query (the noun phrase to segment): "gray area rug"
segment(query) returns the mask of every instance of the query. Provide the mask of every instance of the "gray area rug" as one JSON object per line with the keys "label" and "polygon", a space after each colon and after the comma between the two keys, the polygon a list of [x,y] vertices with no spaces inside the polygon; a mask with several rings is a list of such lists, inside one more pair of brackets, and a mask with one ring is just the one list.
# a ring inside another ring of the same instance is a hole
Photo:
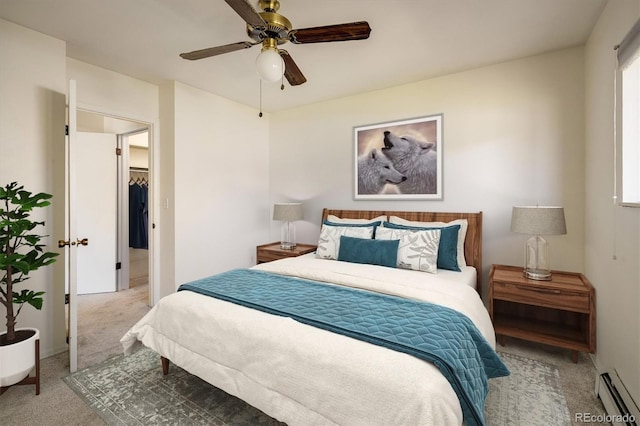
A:
{"label": "gray area rug", "polygon": [[509,376],[489,380],[489,394],[485,403],[485,417],[487,425],[535,425],[572,425],[571,418],[561,386],[559,371],[556,367],[539,361],[512,354],[498,352],[511,373]]}
{"label": "gray area rug", "polygon": [[[200,379],[172,365],[169,376],[162,376],[158,354],[146,348],[142,348],[128,357],[117,356],[68,376],[63,379],[108,425],[151,425],[155,424],[186,425],[277,425],[282,424],[240,400],[212,386]],[[560,386],[559,373],[556,367],[534,360],[506,353],[499,353],[511,372],[509,377],[490,380],[490,393],[486,403],[486,417],[488,425],[570,425],[570,415]]]}

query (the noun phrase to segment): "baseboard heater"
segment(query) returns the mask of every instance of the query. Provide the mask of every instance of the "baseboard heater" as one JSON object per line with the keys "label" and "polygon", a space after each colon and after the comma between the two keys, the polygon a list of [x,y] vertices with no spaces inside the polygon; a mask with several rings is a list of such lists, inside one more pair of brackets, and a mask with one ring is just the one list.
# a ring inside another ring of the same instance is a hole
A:
{"label": "baseboard heater", "polygon": [[606,373],[600,375],[597,381],[596,393],[600,398],[605,408],[607,415],[606,422],[610,422],[614,426],[619,425],[638,426],[640,419],[640,411],[615,370],[614,371]]}

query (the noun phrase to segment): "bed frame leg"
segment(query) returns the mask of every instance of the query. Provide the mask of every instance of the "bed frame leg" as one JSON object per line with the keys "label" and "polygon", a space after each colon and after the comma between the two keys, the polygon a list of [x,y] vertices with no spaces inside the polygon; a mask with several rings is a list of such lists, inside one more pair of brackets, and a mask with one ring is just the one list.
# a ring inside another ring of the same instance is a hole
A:
{"label": "bed frame leg", "polygon": [[168,375],[169,369],[169,360],[166,358],[162,356],[161,355],[161,360],[163,375]]}

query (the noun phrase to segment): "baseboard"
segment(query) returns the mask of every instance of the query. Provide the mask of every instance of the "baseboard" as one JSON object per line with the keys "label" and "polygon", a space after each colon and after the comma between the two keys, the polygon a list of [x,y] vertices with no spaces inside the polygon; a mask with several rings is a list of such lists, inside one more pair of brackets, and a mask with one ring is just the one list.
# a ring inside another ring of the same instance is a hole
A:
{"label": "baseboard", "polygon": [[[640,411],[615,370],[603,373],[597,373],[595,384],[595,393],[601,400],[607,413],[606,418],[600,419],[590,419],[598,421],[609,422],[615,426],[637,426],[640,419]],[[585,419],[589,422],[589,419]]]}
{"label": "baseboard", "polygon": [[58,354],[63,352],[67,352],[68,350],[68,345],[64,344],[66,345],[56,347],[54,348],[49,348],[49,349],[45,351],[41,351],[41,359],[47,358]]}

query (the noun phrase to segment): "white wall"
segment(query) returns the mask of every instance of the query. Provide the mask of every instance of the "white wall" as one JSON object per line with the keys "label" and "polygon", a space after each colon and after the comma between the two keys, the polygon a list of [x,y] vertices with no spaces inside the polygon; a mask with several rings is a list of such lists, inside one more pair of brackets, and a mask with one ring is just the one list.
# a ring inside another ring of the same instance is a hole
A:
{"label": "white wall", "polygon": [[158,160],[157,164],[160,170],[157,181],[159,185],[159,198],[157,203],[159,207],[157,217],[161,225],[156,232],[162,245],[161,260],[159,267],[160,276],[159,289],[160,296],[171,294],[175,289],[175,228],[176,224],[175,205],[175,148],[176,133],[175,128],[175,81],[164,83],[160,88],[160,95],[159,99],[161,120],[160,125],[160,132],[162,139],[156,152]]}
{"label": "white wall", "polygon": [[153,84],[70,58],[66,58],[67,64],[67,78],[77,80],[77,102],[79,108],[112,116],[150,123],[152,123],[159,118],[159,87]]}
{"label": "white wall", "polygon": [[[583,48],[573,48],[379,91],[349,97],[272,114],[270,136],[271,202],[294,200],[304,202],[305,221],[298,224],[298,241],[317,243],[322,208],[452,211],[484,211],[483,252],[485,283],[490,263],[522,265],[525,236],[510,233],[511,206],[526,204],[549,204],[565,206],[568,235],[549,237],[553,268],[574,271],[583,271],[584,214],[584,105]],[[353,201],[353,126],[443,113],[444,197],[443,201]],[[271,239],[278,240],[278,224],[272,223]]]}
{"label": "white wall", "polygon": [[596,360],[599,371],[610,371],[615,368],[635,400],[640,405],[640,209],[618,207],[612,202],[614,179],[614,76],[616,64],[613,46],[619,43],[627,32],[640,16],[640,2],[636,0],[615,0],[608,3],[591,35],[586,47],[586,176],[585,225],[585,266],[586,274],[596,288],[597,312],[597,336],[598,344]]}
{"label": "white wall", "polygon": [[[64,193],[60,193],[53,183],[64,171],[64,119],[66,86],[65,81],[65,43],[0,19],[0,186],[16,180],[31,192],[46,192],[54,195],[51,207],[34,212],[34,218],[46,221],[45,228],[39,228],[42,234],[50,236],[42,240],[49,251],[58,251],[55,241],[64,236]],[[64,281],[59,279],[64,273],[64,262],[60,261],[51,266],[31,273],[31,278],[16,289],[26,288],[36,291],[45,291],[43,309],[38,311],[26,305],[18,318],[18,327],[37,327],[40,331],[42,357],[66,350],[64,319]],[[0,331],[6,330],[4,308],[0,308],[1,313]]]}
{"label": "white wall", "polygon": [[175,205],[175,285],[233,268],[250,266],[255,263],[256,245],[264,243],[268,237],[269,163],[268,116],[259,119],[257,110],[177,82],[174,90],[175,113],[173,147],[175,188],[174,199],[169,199],[169,205]]}

